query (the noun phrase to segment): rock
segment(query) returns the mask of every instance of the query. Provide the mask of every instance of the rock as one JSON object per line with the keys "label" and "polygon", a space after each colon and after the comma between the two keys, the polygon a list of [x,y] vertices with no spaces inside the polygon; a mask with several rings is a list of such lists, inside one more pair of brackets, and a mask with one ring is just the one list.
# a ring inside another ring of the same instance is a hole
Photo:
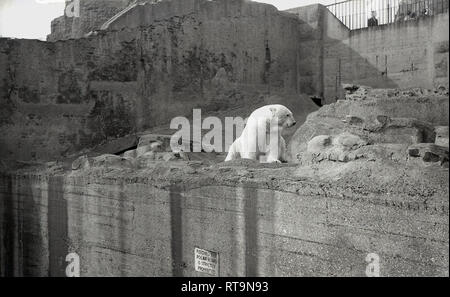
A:
{"label": "rock", "polygon": [[141,136],[139,139],[138,148],[143,146],[147,146],[152,144],[153,143],[160,143],[160,150],[163,151],[168,152],[172,151],[170,147],[170,141],[171,135],[153,134],[148,134]]}
{"label": "rock", "polygon": [[364,146],[351,153],[355,155],[355,159],[365,159],[370,161],[381,160],[386,160],[393,161],[397,162],[406,161],[405,151],[407,150],[408,146],[404,144],[375,144],[371,145]]}
{"label": "rock", "polygon": [[163,143],[160,141],[155,141],[150,144],[150,150],[153,152],[160,152],[164,151],[163,148]]}
{"label": "rock", "polygon": [[355,116],[349,115],[347,115],[345,120],[343,121],[346,123],[350,125],[360,125],[364,123],[364,120],[361,118]]}
{"label": "rock", "polygon": [[436,88],[436,92],[441,95],[447,96],[449,95],[448,88],[445,86],[441,85]]}
{"label": "rock", "polygon": [[315,137],[308,142],[307,151],[296,155],[298,161],[305,165],[308,164],[318,163],[326,160],[331,161],[348,162],[357,159],[357,154],[353,153],[353,151],[363,146],[367,145],[367,142],[362,139],[359,136],[346,132],[336,136],[320,135]]}
{"label": "rock", "polygon": [[131,168],[134,165],[131,159],[126,158],[115,155],[110,154],[106,154],[93,158],[92,166],[97,167],[116,167],[120,168],[127,167]]}
{"label": "rock", "polygon": [[440,146],[449,147],[449,126],[437,126],[435,129],[436,136],[435,140],[435,144]]}
{"label": "rock", "polygon": [[437,162],[441,160],[441,157],[438,155],[434,153],[427,151],[424,153],[423,160],[425,162]]}
{"label": "rock", "polygon": [[147,152],[141,156],[143,157],[150,160],[155,160],[156,158],[156,153],[154,151],[151,151]]}
{"label": "rock", "polygon": [[369,87],[366,87],[349,84],[344,84],[343,87],[346,92],[345,97],[346,100],[365,100],[368,96],[369,90],[373,90]]}
{"label": "rock", "polygon": [[167,162],[177,160],[179,158],[179,154],[177,153],[165,153],[162,158],[163,158],[163,160]]}
{"label": "rock", "polygon": [[150,151],[151,148],[150,145],[146,145],[144,146],[138,146],[138,148],[136,150],[136,157],[139,157],[143,155],[149,151]]}
{"label": "rock", "polygon": [[312,153],[315,152],[319,152],[324,150],[329,146],[331,145],[332,140],[331,136],[327,135],[320,135],[315,137],[308,142],[307,151]]}
{"label": "rock", "polygon": [[102,145],[96,147],[93,151],[94,153],[98,155],[107,154],[114,154],[125,151],[131,148],[136,147],[137,143],[137,137],[134,135],[130,135],[132,136],[127,136],[115,139],[111,139],[106,143]]}
{"label": "rock", "polygon": [[134,149],[132,150],[131,150],[124,152],[123,157],[126,158],[136,158],[137,156],[137,151],[138,150]]}
{"label": "rock", "polygon": [[387,116],[383,115],[379,115],[376,117],[376,121],[382,126],[380,127],[385,127],[388,123],[390,120],[391,119]]}
{"label": "rock", "polygon": [[185,161],[190,161],[191,159],[188,153],[182,152],[180,152],[178,153],[180,158]]}
{"label": "rock", "polygon": [[89,169],[91,166],[92,160],[86,155],[82,155],[84,156],[81,156],[74,161],[72,163],[72,170],[82,170]]}
{"label": "rock", "polygon": [[347,162],[349,161],[349,157],[347,153],[343,152],[341,153],[340,153],[337,159],[338,161],[343,162]]}
{"label": "rock", "polygon": [[352,150],[360,147],[367,144],[368,143],[359,137],[359,136],[351,134],[347,132],[344,132],[336,137],[332,144],[335,146],[340,146],[345,150]]}
{"label": "rock", "polygon": [[375,123],[365,125],[364,130],[369,131],[368,137],[372,143],[400,143],[409,144],[434,142],[435,136],[435,129],[432,124],[412,118],[392,118],[382,115],[377,115]]}
{"label": "rock", "polygon": [[408,151],[409,156],[414,157],[420,157],[420,149],[416,147],[410,147],[409,146]]}
{"label": "rock", "polygon": [[157,153],[150,151],[136,158],[136,162],[138,167],[140,168],[144,168],[151,167],[151,164],[154,164],[154,161],[158,159],[156,157]]}
{"label": "rock", "polygon": [[342,88],[347,91],[352,92],[356,91],[359,87],[359,86],[352,84],[344,84],[343,83]]}
{"label": "rock", "polygon": [[164,152],[163,145],[164,144],[160,141],[156,141],[152,142],[147,143],[149,144],[143,145],[139,145],[136,150],[136,157],[139,157],[151,151],[152,152]]}
{"label": "rock", "polygon": [[449,148],[447,147],[439,146],[435,144],[431,143],[423,143],[417,144],[408,147],[408,155],[413,158],[422,157],[423,162],[436,162],[440,161],[442,165],[442,163],[448,162],[449,158]]}
{"label": "rock", "polygon": [[64,170],[64,167],[62,163],[56,161],[46,162],[47,170],[47,172],[52,173],[56,173]]}

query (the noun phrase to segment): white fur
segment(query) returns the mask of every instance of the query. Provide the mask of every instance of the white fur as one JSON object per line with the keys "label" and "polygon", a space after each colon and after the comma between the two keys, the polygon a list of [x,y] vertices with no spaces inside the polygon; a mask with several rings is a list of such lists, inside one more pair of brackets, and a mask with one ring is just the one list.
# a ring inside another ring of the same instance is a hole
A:
{"label": "white fur", "polygon": [[[258,160],[265,155],[266,163],[271,163],[275,162],[280,163],[286,160],[286,144],[281,134],[284,128],[294,126],[296,123],[291,111],[283,105],[274,104],[261,107],[253,112],[248,119],[245,127],[240,137],[238,137],[230,147],[227,157],[224,161],[229,161],[240,158],[247,159]],[[269,136],[272,135],[273,139]]]}

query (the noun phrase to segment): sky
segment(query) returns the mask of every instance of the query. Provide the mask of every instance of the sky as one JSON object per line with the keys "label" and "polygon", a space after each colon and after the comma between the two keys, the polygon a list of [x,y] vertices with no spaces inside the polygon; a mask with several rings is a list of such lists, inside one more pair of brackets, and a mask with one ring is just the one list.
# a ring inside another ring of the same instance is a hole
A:
{"label": "sky", "polygon": [[[0,36],[4,37],[8,37],[45,40],[50,31],[50,21],[64,14],[64,0],[0,0]],[[316,3],[327,4],[334,3],[336,0],[257,0],[257,2],[262,2],[271,4],[282,10]]]}

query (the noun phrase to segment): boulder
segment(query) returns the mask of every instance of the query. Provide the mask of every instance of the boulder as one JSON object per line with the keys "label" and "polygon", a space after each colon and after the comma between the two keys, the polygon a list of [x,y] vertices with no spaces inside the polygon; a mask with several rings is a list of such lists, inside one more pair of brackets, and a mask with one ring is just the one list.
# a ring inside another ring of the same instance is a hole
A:
{"label": "boulder", "polygon": [[174,161],[180,158],[180,157],[179,153],[165,153],[162,157],[163,160],[167,162],[172,161]]}
{"label": "boulder", "polygon": [[124,152],[123,157],[126,158],[136,158],[137,156],[137,151],[138,150],[134,149],[132,150],[131,150]]}
{"label": "boulder", "polygon": [[171,150],[170,145],[170,141],[171,135],[153,134],[144,134],[146,135],[142,135],[139,139],[138,148],[141,147],[150,145],[153,143],[160,143],[160,149],[161,151],[170,152]]}
{"label": "boulder", "polygon": [[449,147],[449,126],[437,126],[435,129],[436,138],[435,139],[435,144],[440,146]]}
{"label": "boulder", "polygon": [[359,136],[351,134],[347,132],[345,132],[335,137],[333,141],[333,145],[336,147],[339,147],[346,151],[353,150],[358,148],[367,144],[368,143],[359,137]]}
{"label": "boulder", "polygon": [[151,151],[150,151],[136,158],[136,163],[139,169],[140,168],[144,168],[151,167],[151,164],[154,164],[154,162],[156,159],[156,153]]}
{"label": "boulder", "polygon": [[325,135],[319,135],[310,140],[307,145],[307,151],[296,154],[297,161],[305,165],[324,161],[347,162],[358,159],[358,155],[354,153],[355,150],[363,146],[367,145],[367,142],[356,135],[346,132],[335,136]]}
{"label": "boulder", "polygon": [[350,115],[346,115],[346,119],[342,121],[350,125],[362,125],[364,123],[364,119],[361,118],[356,116]]}
{"label": "boulder", "polygon": [[307,151],[311,153],[324,151],[328,147],[332,144],[332,137],[328,135],[320,135],[315,137],[308,142]]}
{"label": "boulder", "polygon": [[92,166],[95,167],[117,167],[119,168],[128,167],[130,168],[134,166],[133,162],[131,159],[122,157],[116,155],[108,154],[103,154],[105,155],[98,156],[93,158]]}
{"label": "boulder", "polygon": [[432,143],[422,143],[420,144],[415,144],[408,147],[408,155],[413,158],[421,158],[425,162],[441,162],[441,164],[448,163],[449,159],[449,147],[440,146]]}
{"label": "boulder", "polygon": [[392,118],[382,115],[377,115],[375,122],[364,125],[363,129],[368,132],[368,137],[372,143],[395,143],[399,144],[402,143],[406,144],[425,143],[433,143],[435,139],[435,129],[433,125],[427,122],[418,120],[414,118]]}
{"label": "boulder", "polygon": [[87,156],[88,155],[84,155],[79,157],[74,161],[72,163],[72,170],[85,170],[90,168],[92,164],[92,159]]}
{"label": "boulder", "polygon": [[138,146],[138,148],[136,150],[136,157],[139,157],[150,151],[150,145],[147,145],[143,146]]}

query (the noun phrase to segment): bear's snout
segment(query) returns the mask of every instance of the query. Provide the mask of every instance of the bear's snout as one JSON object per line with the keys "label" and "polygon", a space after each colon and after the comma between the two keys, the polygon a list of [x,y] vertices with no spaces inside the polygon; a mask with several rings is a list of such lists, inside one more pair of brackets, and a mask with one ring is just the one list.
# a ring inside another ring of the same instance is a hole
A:
{"label": "bear's snout", "polygon": [[295,126],[297,122],[295,120],[292,125],[293,126]]}

